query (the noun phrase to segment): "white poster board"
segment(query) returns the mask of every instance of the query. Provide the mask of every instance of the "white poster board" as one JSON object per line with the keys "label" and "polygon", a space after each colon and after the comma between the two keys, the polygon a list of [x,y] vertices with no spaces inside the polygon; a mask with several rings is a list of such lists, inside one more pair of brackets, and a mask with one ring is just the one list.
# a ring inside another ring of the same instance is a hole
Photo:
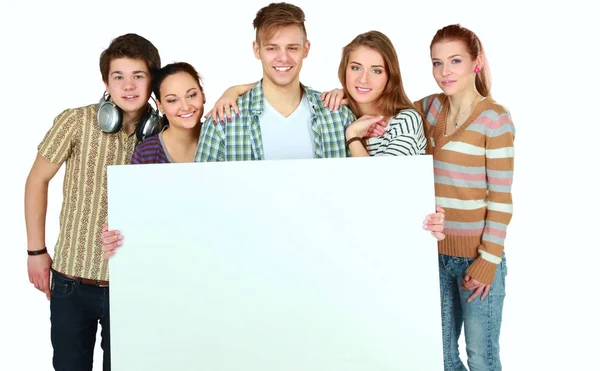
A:
{"label": "white poster board", "polygon": [[354,371],[443,370],[437,247],[435,238],[421,227],[425,216],[435,210],[433,171],[431,156],[305,160],[114,166],[108,167],[109,226],[124,233],[124,244],[110,260],[111,349],[113,371]]}

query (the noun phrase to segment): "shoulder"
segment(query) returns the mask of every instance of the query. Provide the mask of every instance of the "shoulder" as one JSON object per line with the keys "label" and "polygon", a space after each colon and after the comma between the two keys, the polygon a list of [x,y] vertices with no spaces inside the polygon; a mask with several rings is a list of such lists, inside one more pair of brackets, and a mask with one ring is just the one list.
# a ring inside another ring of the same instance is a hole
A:
{"label": "shoulder", "polygon": [[312,106],[316,113],[320,116],[332,117],[336,118],[337,117],[344,121],[348,121],[352,122],[356,120],[356,118],[348,106],[342,104],[336,111],[332,111],[326,106],[321,98],[322,92],[303,85],[304,90],[310,105]]}
{"label": "shoulder", "polygon": [[494,133],[498,134],[498,131],[505,132],[510,132],[514,135],[515,130],[513,120],[510,111],[506,106],[501,104],[490,98],[486,98],[482,104],[484,104],[482,111],[476,119],[480,124],[484,125],[487,132],[490,133]]}
{"label": "shoulder", "polygon": [[142,151],[154,149],[154,150],[158,149],[162,149],[162,145],[160,141],[158,133],[146,139],[142,142],[136,146],[136,151]]}
{"label": "shoulder", "polygon": [[435,93],[437,94],[432,94],[424,97],[414,102],[415,107],[419,112],[425,116],[429,115],[431,113],[437,114],[441,109],[442,104],[446,96],[442,93]]}
{"label": "shoulder", "polygon": [[409,121],[418,123],[422,121],[422,118],[420,114],[417,110],[413,109],[404,109],[400,111],[396,114],[396,115],[392,117],[392,121],[396,122],[397,121]]}
{"label": "shoulder", "polygon": [[79,126],[90,123],[95,123],[97,120],[97,104],[92,104],[88,105],[74,108],[69,108],[65,109],[56,116],[54,120],[55,124],[63,126]]}
{"label": "shoulder", "polygon": [[394,130],[398,131],[402,134],[415,134],[423,132],[423,122],[421,114],[414,109],[403,109],[390,119],[388,126],[388,130]]}
{"label": "shoulder", "polygon": [[141,143],[136,146],[133,154],[131,160],[131,164],[143,164],[156,163],[161,156],[164,152],[158,134],[153,136],[146,139]]}

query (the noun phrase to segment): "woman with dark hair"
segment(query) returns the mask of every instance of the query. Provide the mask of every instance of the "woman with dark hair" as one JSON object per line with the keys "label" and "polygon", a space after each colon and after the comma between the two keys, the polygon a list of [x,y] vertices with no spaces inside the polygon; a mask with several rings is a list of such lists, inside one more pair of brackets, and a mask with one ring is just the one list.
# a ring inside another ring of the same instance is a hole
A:
{"label": "woman with dark hair", "polygon": [[182,162],[193,162],[194,157],[198,142],[201,126],[201,120],[204,110],[205,98],[201,78],[193,66],[184,62],[177,62],[165,66],[154,74],[152,85],[153,92],[157,100],[158,107],[162,114],[163,125],[165,129],[156,135],[147,139],[137,146],[132,156],[131,164],[167,163]]}

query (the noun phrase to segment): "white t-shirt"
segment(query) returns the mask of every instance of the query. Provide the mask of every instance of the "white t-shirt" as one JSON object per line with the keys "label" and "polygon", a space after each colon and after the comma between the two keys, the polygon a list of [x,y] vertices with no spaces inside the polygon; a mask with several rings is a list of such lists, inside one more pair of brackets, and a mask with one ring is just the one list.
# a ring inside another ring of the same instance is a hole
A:
{"label": "white t-shirt", "polygon": [[314,150],[314,140],[311,125],[310,103],[304,93],[300,103],[292,114],[287,117],[282,115],[270,105],[266,99],[264,99],[264,109],[259,118],[265,160],[288,159],[307,159],[315,157]]}

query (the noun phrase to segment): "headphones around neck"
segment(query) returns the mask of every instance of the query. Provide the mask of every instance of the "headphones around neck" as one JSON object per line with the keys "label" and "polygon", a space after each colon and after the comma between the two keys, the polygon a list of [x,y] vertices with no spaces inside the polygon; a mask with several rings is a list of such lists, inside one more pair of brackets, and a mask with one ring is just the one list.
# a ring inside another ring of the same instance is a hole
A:
{"label": "headphones around neck", "polygon": [[[99,128],[106,133],[116,133],[122,128],[123,114],[121,109],[110,100],[110,96],[108,93],[104,93],[99,103],[97,118]],[[141,117],[136,127],[136,136],[139,141],[143,141],[148,138],[157,134],[163,129],[162,121],[159,117],[155,109],[149,104],[147,104],[148,109]]]}

